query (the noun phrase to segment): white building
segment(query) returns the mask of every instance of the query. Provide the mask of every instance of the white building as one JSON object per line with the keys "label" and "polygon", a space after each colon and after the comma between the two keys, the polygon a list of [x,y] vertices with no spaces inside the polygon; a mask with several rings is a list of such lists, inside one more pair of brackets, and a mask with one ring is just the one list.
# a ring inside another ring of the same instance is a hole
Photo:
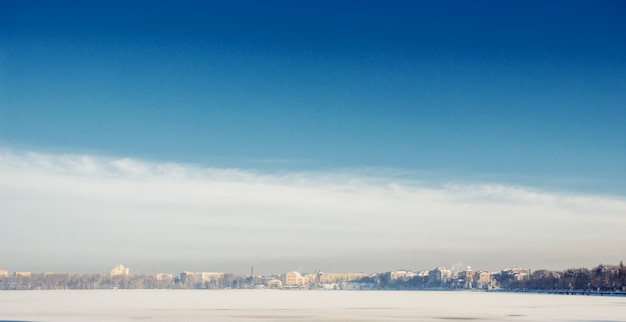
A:
{"label": "white building", "polygon": [[156,276],[156,279],[159,281],[172,281],[173,279],[173,274],[162,273],[158,273]]}
{"label": "white building", "polygon": [[396,280],[400,279],[403,280],[407,280],[417,275],[416,273],[409,271],[401,270],[398,270],[390,272],[390,279],[392,280]]}
{"label": "white building", "polygon": [[123,265],[121,264],[117,264],[111,271],[111,277],[120,276],[128,276],[129,274],[129,268],[127,268]]}
{"label": "white building", "polygon": [[282,288],[282,283],[280,280],[276,279],[272,279],[267,282],[267,287],[271,289],[278,289]]}

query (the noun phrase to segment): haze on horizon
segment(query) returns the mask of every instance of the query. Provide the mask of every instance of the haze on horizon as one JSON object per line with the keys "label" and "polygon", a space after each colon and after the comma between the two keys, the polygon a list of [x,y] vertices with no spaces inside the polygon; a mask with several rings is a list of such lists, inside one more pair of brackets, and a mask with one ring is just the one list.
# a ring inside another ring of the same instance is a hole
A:
{"label": "haze on horizon", "polygon": [[246,274],[252,266],[263,275],[298,270],[381,272],[396,269],[426,269],[464,265],[493,270],[516,266],[558,269],[624,261],[626,208],[626,7],[622,1],[520,2],[321,1],[93,2],[67,1],[49,2],[0,0],[0,221],[0,269],[40,272],[106,272],[121,262],[134,272],[220,271]]}

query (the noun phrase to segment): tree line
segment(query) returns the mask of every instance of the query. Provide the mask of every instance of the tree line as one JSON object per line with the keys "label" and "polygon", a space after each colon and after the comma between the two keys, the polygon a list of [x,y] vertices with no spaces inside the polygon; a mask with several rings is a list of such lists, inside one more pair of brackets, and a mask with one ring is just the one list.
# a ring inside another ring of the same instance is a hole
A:
{"label": "tree line", "polygon": [[111,276],[108,274],[56,274],[46,273],[44,274],[33,274],[30,276],[16,276],[0,277],[0,290],[64,290],[71,289],[75,290],[96,289],[215,289],[238,288],[249,288],[254,282],[251,278],[229,274],[224,274],[224,278],[208,281],[197,281],[190,279],[183,282],[178,277],[170,280],[158,280],[154,275],[141,275]]}
{"label": "tree line", "polygon": [[626,291],[626,268],[622,262],[618,265],[599,265],[593,268],[572,268],[562,271],[537,270],[532,273],[528,279],[519,281],[507,279],[501,281],[501,287],[505,289],[520,290],[561,291],[565,290],[576,291],[595,292]]}

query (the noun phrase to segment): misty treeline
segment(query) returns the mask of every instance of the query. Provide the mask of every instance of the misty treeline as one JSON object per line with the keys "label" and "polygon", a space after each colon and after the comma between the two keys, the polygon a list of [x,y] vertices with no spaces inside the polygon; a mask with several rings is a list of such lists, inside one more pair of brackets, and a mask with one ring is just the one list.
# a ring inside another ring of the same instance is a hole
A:
{"label": "misty treeline", "polygon": [[537,270],[532,273],[529,279],[517,281],[508,279],[500,282],[501,287],[505,289],[553,291],[570,290],[595,292],[610,291],[626,291],[626,268],[622,262],[618,265],[599,265],[591,269],[585,268],[574,268],[561,271]]}
{"label": "misty treeline", "polygon": [[255,282],[248,277],[235,276],[234,274],[224,274],[224,278],[208,281],[195,281],[189,277],[185,282],[181,282],[178,278],[170,280],[158,280],[154,275],[139,275],[117,276],[112,277],[108,274],[54,274],[47,273],[43,274],[33,274],[27,277],[21,276],[0,277],[0,290],[58,290],[73,289],[77,290],[84,289],[214,289],[237,288],[248,288]]}

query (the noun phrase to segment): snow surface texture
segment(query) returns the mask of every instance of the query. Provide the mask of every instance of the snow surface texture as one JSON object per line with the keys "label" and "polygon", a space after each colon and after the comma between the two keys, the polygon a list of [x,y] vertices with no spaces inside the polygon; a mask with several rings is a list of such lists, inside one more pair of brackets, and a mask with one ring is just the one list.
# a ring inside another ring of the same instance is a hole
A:
{"label": "snow surface texture", "polygon": [[0,321],[232,321],[453,321],[457,320],[498,321],[626,321],[626,298],[603,296],[579,296],[501,293],[433,291],[333,291],[227,290],[213,291],[191,290],[112,290],[88,291],[0,291]]}

